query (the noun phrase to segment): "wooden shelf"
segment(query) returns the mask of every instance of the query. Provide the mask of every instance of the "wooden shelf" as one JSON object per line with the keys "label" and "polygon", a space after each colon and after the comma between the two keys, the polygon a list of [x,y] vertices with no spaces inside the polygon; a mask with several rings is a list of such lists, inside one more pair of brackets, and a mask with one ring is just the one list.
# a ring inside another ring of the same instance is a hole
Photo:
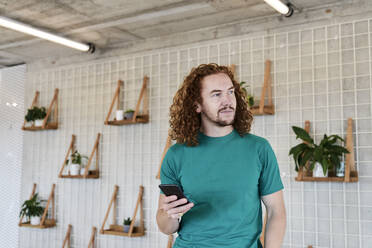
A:
{"label": "wooden shelf", "polygon": [[[31,225],[29,221],[27,222],[22,222],[24,216],[22,215],[21,217],[18,225],[21,227],[25,227],[38,228],[42,229],[49,228],[56,226],[55,213],[55,204],[54,206],[55,200],[54,198],[55,194],[54,192],[55,188],[55,184],[53,184],[52,187],[47,203],[45,208],[39,225]],[[47,215],[48,209],[50,204],[52,204],[52,217],[51,219],[47,219]],[[36,189],[36,183],[34,183],[31,195],[29,199],[32,199],[35,193]]]}
{"label": "wooden shelf", "polygon": [[72,225],[70,224],[69,223],[68,228],[64,241],[63,240],[62,248],[66,248],[65,247],[67,243],[67,248],[70,248],[71,244],[71,233]]}
{"label": "wooden shelf", "polygon": [[132,120],[121,120],[119,121],[115,120],[109,121],[108,120],[107,125],[124,125],[140,123],[148,123],[149,121],[149,115],[137,115],[135,121],[131,119]]}
{"label": "wooden shelf", "polygon": [[[250,109],[253,115],[273,115],[275,112],[274,106],[272,102],[272,90],[271,85],[272,81],[271,74],[271,61],[266,59],[265,64],[265,70],[263,86],[261,92],[261,96],[260,101],[258,106],[252,106]],[[268,97],[268,103],[269,104],[265,105],[265,97],[267,91]]]}
{"label": "wooden shelf", "polygon": [[24,222],[19,225],[20,226],[26,227],[37,228],[41,229],[50,228],[56,226],[56,220],[52,219],[46,219],[43,225],[31,225],[30,222]]}
{"label": "wooden shelf", "polygon": [[34,131],[49,130],[58,129],[58,124],[56,123],[47,123],[45,127],[44,128],[42,127],[30,126],[32,127],[22,127],[23,130],[28,131]]}
{"label": "wooden shelf", "polygon": [[166,144],[163,150],[162,158],[159,166],[158,171],[156,178],[156,179],[160,179],[161,166],[162,166],[163,161],[166,154],[171,145],[171,138],[169,134],[166,141]]}
{"label": "wooden shelf", "polygon": [[[309,171],[302,167],[299,168],[298,175],[295,179],[296,181],[313,182],[358,182],[358,173],[355,168],[354,151],[353,139],[352,132],[352,118],[348,118],[348,123],[346,139],[346,148],[350,153],[346,154],[345,169],[344,177],[337,177],[333,171],[329,171],[328,177],[312,177],[312,171]],[[310,128],[310,121],[306,120],[305,123],[305,129],[309,134]]]}
{"label": "wooden shelf", "polygon": [[[43,121],[43,123],[41,127],[37,127],[33,125],[28,127],[24,126],[26,125],[26,121],[25,119],[22,128],[22,130],[27,131],[36,131],[49,130],[53,130],[58,129],[58,94],[59,90],[57,87],[54,92],[54,95],[52,100],[47,111],[47,113]],[[39,95],[39,91],[36,91],[31,107],[31,108],[37,105]],[[48,122],[49,117],[51,116],[51,112],[53,108],[54,105],[55,109],[54,107],[54,113],[53,118],[54,116],[54,121],[52,122]]]}
{"label": "wooden shelf", "polygon": [[77,176],[69,175],[62,175],[58,177],[62,178],[73,178],[80,179],[91,178],[95,179],[99,178],[99,171],[95,171],[95,170],[93,171],[89,171],[87,176],[81,175],[75,175]]}
{"label": "wooden shelf", "polygon": [[[119,186],[115,185],[113,194],[102,225],[100,232],[102,234],[121,236],[132,237],[137,237],[144,236],[145,234],[144,222],[143,213],[143,205],[142,201],[143,191],[144,190],[143,186],[140,186],[139,192],[136,205],[133,216],[132,217],[132,221],[128,233],[123,232],[124,226],[122,225],[117,225],[116,222],[116,214],[115,210],[117,202],[117,197],[118,187]],[[111,209],[112,205],[114,205],[113,212],[113,224],[109,225],[109,229],[104,229],[107,219]],[[140,226],[135,228],[134,224],[135,222],[138,209],[140,210]]]}
{"label": "wooden shelf", "polygon": [[[271,71],[271,61],[266,59],[265,64],[265,70],[263,86],[261,92],[261,97],[259,103],[259,105],[255,105],[249,108],[252,114],[253,115],[271,115],[275,114],[275,108],[272,101],[272,89],[271,82],[272,84]],[[236,64],[231,64],[230,69],[234,75],[235,74],[236,68]],[[268,98],[268,103],[269,104],[265,105],[265,98],[267,92]]]}
{"label": "wooden shelf", "polygon": [[[99,156],[99,142],[101,135],[102,134],[98,133],[96,139],[94,146],[85,169],[84,175],[69,175],[71,174],[64,175],[63,172],[65,168],[69,155],[74,152],[75,148],[75,144],[76,136],[72,134],[72,138],[70,144],[70,145],[66,154],[65,159],[60,170],[58,177],[61,178],[83,179],[95,179],[99,178],[99,170],[98,166]],[[96,155],[95,168],[95,170],[89,170],[91,164],[93,160],[94,155]]]}
{"label": "wooden shelf", "polygon": [[[117,126],[133,124],[146,123],[150,122],[149,121],[148,98],[147,86],[149,78],[146,76],[144,76],[142,87],[140,93],[132,119],[117,120],[114,118],[113,120],[109,120],[110,117],[112,113],[113,107],[115,103],[116,100],[117,104],[117,109],[119,109],[120,101],[119,94],[120,96],[120,89],[122,83],[123,85],[123,81],[119,80],[118,81],[116,90],[107,116],[106,117],[104,124],[107,125],[113,125]],[[143,112],[141,115],[139,112],[140,106],[142,102],[143,104]]]}
{"label": "wooden shelf", "polygon": [[271,115],[275,114],[275,110],[273,105],[269,105],[271,106],[264,106],[262,111],[261,111],[259,106],[252,106],[250,109],[252,114],[255,115]]}
{"label": "wooden shelf", "polygon": [[[323,178],[317,177],[308,176],[304,176],[301,180],[298,180],[296,177],[295,180],[298,181],[303,181],[312,182],[316,181],[321,182],[345,182],[345,178],[343,177],[331,177],[331,176]],[[351,175],[349,183],[350,182],[358,182],[358,177],[357,173],[354,173],[354,175]]]}
{"label": "wooden shelf", "polygon": [[103,231],[103,234],[113,235],[131,237],[137,237],[144,236],[144,232],[139,229],[141,228],[137,227],[133,227],[133,230],[131,235],[129,235],[129,232],[127,233],[124,232],[123,229],[124,228],[123,225],[111,225],[108,227],[110,228]]}
{"label": "wooden shelf", "polygon": [[[66,248],[65,247],[67,243],[67,248],[70,248],[71,244],[71,233],[72,225],[70,224],[69,223],[68,228],[65,238],[63,242],[62,248]],[[88,248],[94,248],[95,246],[96,226],[95,228],[93,225],[92,230],[92,232],[88,246]]]}
{"label": "wooden shelf", "polygon": [[92,231],[90,239],[88,246],[88,248],[94,248],[95,246],[95,239],[97,228],[93,226],[92,229]]}

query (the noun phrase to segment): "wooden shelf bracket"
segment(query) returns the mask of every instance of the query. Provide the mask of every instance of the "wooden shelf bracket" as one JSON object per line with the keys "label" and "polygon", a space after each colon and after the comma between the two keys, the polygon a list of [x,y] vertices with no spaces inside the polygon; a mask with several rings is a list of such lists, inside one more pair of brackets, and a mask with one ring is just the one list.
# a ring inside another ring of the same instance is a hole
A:
{"label": "wooden shelf bracket", "polygon": [[[66,166],[66,161],[67,163],[68,158],[75,150],[75,144],[76,136],[72,135],[71,141],[68,149],[63,163],[61,168],[59,172],[59,178],[99,178],[99,168],[98,164],[99,158],[99,143],[101,135],[101,133],[98,133],[94,144],[93,149],[88,160],[88,162],[86,166],[85,165],[85,170],[84,175],[79,175],[73,176],[69,174],[67,175],[63,175],[63,172]],[[91,172],[89,169],[91,165],[94,155],[96,155],[95,164],[95,170],[91,170]]]}
{"label": "wooden shelf bracket", "polygon": [[[128,120],[116,120],[116,117],[115,119],[110,121],[109,119],[112,113],[115,102],[117,103],[117,109],[119,108],[120,102],[120,97],[119,99],[120,92],[120,88],[123,83],[123,81],[119,80],[118,81],[116,90],[110,106],[109,111],[106,117],[104,124],[107,125],[122,125],[140,123],[148,123],[149,121],[149,101],[148,96],[147,85],[150,77],[144,76],[143,81],[142,87],[140,93],[135,109],[132,119]],[[139,114],[140,110],[140,106],[142,102],[143,109],[143,113],[141,115]]]}
{"label": "wooden shelf bracket", "polygon": [[[25,127],[26,121],[25,119],[22,128],[22,130],[31,131],[43,130],[54,129],[58,129],[58,94],[59,90],[57,87],[54,92],[54,95],[52,100],[47,110],[47,112],[42,125],[41,127],[35,127],[34,125],[30,127]],[[38,100],[40,93],[39,91],[36,91],[34,98],[32,102],[31,108],[37,105]],[[53,117],[54,121],[53,122],[47,123],[48,120],[51,115],[51,113],[54,106],[54,112]]]}
{"label": "wooden shelf bracket", "polygon": [[[116,222],[116,215],[115,210],[117,203],[117,195],[119,186],[115,185],[113,194],[102,225],[100,231],[101,234],[105,234],[122,236],[135,237],[143,236],[145,230],[144,226],[143,209],[143,205],[142,201],[144,188],[142,185],[139,188],[139,192],[136,205],[133,216],[132,217],[132,221],[128,233],[123,232],[123,226],[121,225],[117,225]],[[111,209],[114,204],[113,213],[113,224],[109,226],[111,227],[108,229],[104,229],[105,225]],[[136,218],[138,209],[139,211],[140,209],[140,223],[139,227],[135,227],[134,225]]]}
{"label": "wooden shelf bracket", "polygon": [[[22,215],[19,222],[19,226],[31,227],[36,228],[47,228],[52,227],[56,225],[55,214],[55,184],[53,184],[52,187],[47,203],[45,208],[39,225],[31,225],[30,222],[22,222],[24,216]],[[52,217],[51,219],[47,219],[47,217],[48,209],[51,204],[52,209],[51,213]],[[34,183],[31,195],[29,199],[33,199],[31,198],[35,195],[36,187],[36,183]]]}
{"label": "wooden shelf bracket", "polygon": [[169,134],[166,141],[166,144],[163,151],[162,156],[162,157],[159,167],[158,172],[156,178],[159,179],[160,179],[161,166],[163,162],[165,156],[168,150],[171,145],[171,138]]}
{"label": "wooden shelf bracket", "polygon": [[[354,152],[353,137],[353,130],[352,128],[353,122],[352,118],[348,118],[347,124],[348,123],[345,143],[347,149],[350,153],[345,155],[345,173],[344,177],[338,177],[329,173],[329,177],[313,177],[311,171],[306,170],[307,167],[309,167],[308,164],[304,167],[299,168],[297,177],[294,179],[297,181],[317,181],[348,182],[358,182],[358,173],[355,166]],[[310,130],[310,121],[306,120],[305,123],[305,129],[309,134]]]}

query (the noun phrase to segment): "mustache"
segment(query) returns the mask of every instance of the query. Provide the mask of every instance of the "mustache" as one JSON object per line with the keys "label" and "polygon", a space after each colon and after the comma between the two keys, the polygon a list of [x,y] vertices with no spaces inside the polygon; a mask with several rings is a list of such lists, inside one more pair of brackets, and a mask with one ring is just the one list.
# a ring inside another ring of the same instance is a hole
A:
{"label": "mustache", "polygon": [[233,111],[235,110],[233,107],[229,106],[227,107],[225,107],[219,110],[218,113],[220,113],[221,112],[229,109]]}

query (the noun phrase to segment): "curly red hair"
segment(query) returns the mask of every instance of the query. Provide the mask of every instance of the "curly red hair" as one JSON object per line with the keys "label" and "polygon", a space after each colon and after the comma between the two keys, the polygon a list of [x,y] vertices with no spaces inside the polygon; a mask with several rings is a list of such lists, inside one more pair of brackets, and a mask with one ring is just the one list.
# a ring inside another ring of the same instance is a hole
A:
{"label": "curly red hair", "polygon": [[235,91],[235,95],[237,103],[236,108],[235,117],[233,125],[234,129],[242,136],[250,131],[253,117],[248,107],[244,93],[240,86],[236,81],[232,72],[227,66],[220,66],[214,63],[202,64],[197,67],[192,69],[189,75],[185,79],[183,83],[173,98],[173,102],[170,108],[170,129],[169,133],[170,137],[178,143],[185,144],[189,146],[197,146],[199,143],[197,138],[201,125],[201,120],[200,113],[196,112],[196,106],[195,102],[202,103],[201,92],[201,83],[204,77],[215,74],[224,73],[229,76],[233,84]]}

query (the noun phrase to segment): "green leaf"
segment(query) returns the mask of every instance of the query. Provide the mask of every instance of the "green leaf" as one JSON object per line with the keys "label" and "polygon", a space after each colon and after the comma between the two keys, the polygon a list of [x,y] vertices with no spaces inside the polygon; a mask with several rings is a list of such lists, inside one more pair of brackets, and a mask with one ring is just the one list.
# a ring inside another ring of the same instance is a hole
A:
{"label": "green leaf", "polygon": [[251,108],[254,104],[254,97],[252,96],[248,96],[248,103]]}
{"label": "green leaf", "polygon": [[306,149],[307,145],[303,143],[301,143],[295,146],[290,149],[289,155],[293,154]]}
{"label": "green leaf", "polygon": [[125,113],[131,113],[136,112],[132,109],[129,109],[124,112]]}
{"label": "green leaf", "polygon": [[328,140],[325,134],[319,145],[320,146],[325,146],[323,145],[327,144]]}
{"label": "green leaf", "polygon": [[340,136],[336,135],[332,135],[327,138],[332,139],[330,138],[337,140],[335,141],[339,140],[343,142],[344,142],[344,138],[343,140]]}
{"label": "green leaf", "polygon": [[292,126],[292,128],[296,135],[296,139],[300,138],[301,139],[306,142],[311,143],[309,144],[313,144],[313,140],[306,131],[302,128],[296,126]]}
{"label": "green leaf", "polygon": [[126,218],[128,219],[124,219],[123,224],[126,225],[130,225],[132,221],[130,217]]}
{"label": "green leaf", "polygon": [[340,154],[340,155],[344,153],[349,153],[349,152],[345,147],[337,145],[333,145],[329,147],[328,148],[328,149],[330,152]]}
{"label": "green leaf", "polygon": [[312,171],[314,168],[316,161],[312,160],[314,161],[311,161],[309,170]]}
{"label": "green leaf", "polygon": [[308,161],[311,160],[312,156],[313,158],[313,150],[310,149],[306,149],[303,154],[303,156],[302,160],[300,164],[300,166],[305,166]]}
{"label": "green leaf", "polygon": [[36,193],[30,200],[26,200],[22,205],[22,208],[20,212],[20,216],[26,216],[29,218],[32,216],[41,216],[44,211],[44,208],[40,206],[40,202],[41,203],[38,199],[38,194]]}
{"label": "green leaf", "polygon": [[290,149],[289,155],[293,155],[293,158],[296,166],[296,170],[298,170],[298,168],[302,163],[302,158],[303,154],[309,147],[308,145],[304,143],[301,143],[297,145]]}
{"label": "green leaf", "polygon": [[314,161],[321,163],[322,161],[323,151],[322,147],[318,146],[316,148],[315,146],[314,153]]}
{"label": "green leaf", "polygon": [[328,171],[329,165],[328,160],[325,158],[323,158],[322,161],[321,165],[322,165],[324,175],[326,175],[327,169]]}
{"label": "green leaf", "polygon": [[303,151],[299,152],[297,155],[296,153],[295,163],[296,161],[296,166],[299,167],[301,166],[303,155]]}

